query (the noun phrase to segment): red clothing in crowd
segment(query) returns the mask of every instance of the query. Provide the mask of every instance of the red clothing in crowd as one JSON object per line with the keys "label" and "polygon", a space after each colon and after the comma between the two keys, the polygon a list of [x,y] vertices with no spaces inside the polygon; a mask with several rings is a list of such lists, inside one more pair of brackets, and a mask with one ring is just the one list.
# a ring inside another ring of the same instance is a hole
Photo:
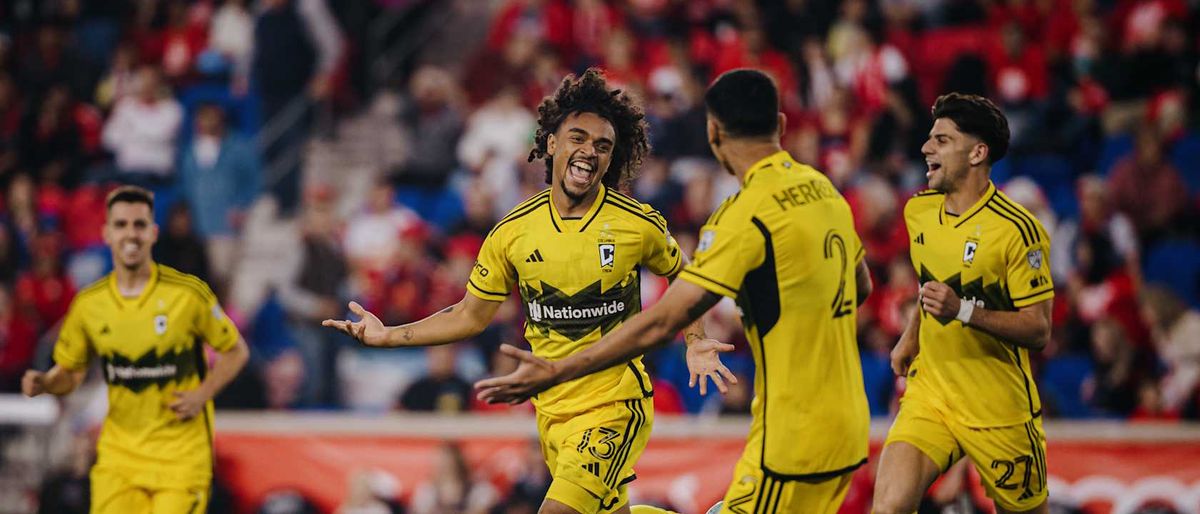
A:
{"label": "red clothing in crowd", "polygon": [[26,271],[17,278],[15,290],[15,297],[18,305],[31,307],[36,313],[43,329],[49,328],[59,321],[66,313],[75,294],[75,289],[70,280],[64,274],[55,274],[43,276],[39,276],[32,271]]}

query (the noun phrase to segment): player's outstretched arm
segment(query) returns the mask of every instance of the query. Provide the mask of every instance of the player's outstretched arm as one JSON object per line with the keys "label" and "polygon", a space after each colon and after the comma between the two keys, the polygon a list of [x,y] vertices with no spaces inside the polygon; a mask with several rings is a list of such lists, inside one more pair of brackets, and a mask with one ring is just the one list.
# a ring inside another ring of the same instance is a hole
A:
{"label": "player's outstretched arm", "polygon": [[[483,380],[476,383],[480,399],[489,403],[519,403],[553,386],[630,360],[669,340],[685,326],[700,317],[719,300],[719,296],[687,281],[674,281],[660,301],[649,309],[635,316],[588,348],[559,361],[551,362],[538,358],[531,353],[506,345],[501,348],[503,352],[518,359],[520,363],[515,371],[506,376]],[[725,351],[732,350],[734,346],[724,344]]]}
{"label": "player's outstretched arm", "polygon": [[220,353],[213,367],[199,386],[194,389],[174,392],[174,398],[168,406],[175,414],[178,420],[190,419],[203,411],[207,402],[211,400],[235,378],[249,360],[249,351],[246,341],[239,336],[237,343],[230,349]]}
{"label": "player's outstretched arm", "polygon": [[946,319],[957,319],[967,325],[983,330],[1020,347],[1032,350],[1040,350],[1045,347],[1050,338],[1051,326],[1051,301],[1047,300],[1021,308],[1017,311],[1000,311],[965,305],[950,287],[940,282],[930,281],[921,286],[921,308],[935,316]]}
{"label": "player's outstretched arm", "polygon": [[22,393],[28,397],[35,397],[46,392],[58,396],[68,395],[80,386],[86,376],[86,369],[72,370],[56,365],[46,372],[34,370],[27,370],[22,378]]}
{"label": "player's outstretched arm", "polygon": [[354,314],[360,317],[359,321],[326,319],[322,322],[322,326],[334,328],[353,337],[369,347],[425,346],[445,344],[473,337],[483,331],[491,322],[502,302],[483,300],[468,292],[459,302],[421,320],[408,324],[390,327],[385,326],[379,319],[356,302],[350,302],[349,307]]}

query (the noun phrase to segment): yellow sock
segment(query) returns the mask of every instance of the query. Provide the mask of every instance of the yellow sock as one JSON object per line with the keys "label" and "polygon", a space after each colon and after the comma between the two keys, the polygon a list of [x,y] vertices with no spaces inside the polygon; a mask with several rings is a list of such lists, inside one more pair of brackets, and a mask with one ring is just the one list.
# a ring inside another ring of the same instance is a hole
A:
{"label": "yellow sock", "polygon": [[631,514],[677,514],[672,511],[670,511],[656,507],[641,505],[634,506],[631,506]]}

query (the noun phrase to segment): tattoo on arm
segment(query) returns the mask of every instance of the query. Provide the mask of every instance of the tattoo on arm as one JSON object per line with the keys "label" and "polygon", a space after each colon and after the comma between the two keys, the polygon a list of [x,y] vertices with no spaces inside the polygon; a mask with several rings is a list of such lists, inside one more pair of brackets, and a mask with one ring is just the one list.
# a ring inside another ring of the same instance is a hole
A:
{"label": "tattoo on arm", "polygon": [[451,305],[441,310],[440,313],[445,314],[447,314],[453,312],[455,307],[454,305]]}
{"label": "tattoo on arm", "polygon": [[411,328],[404,327],[401,334],[403,340],[410,343],[413,337],[413,332]]}

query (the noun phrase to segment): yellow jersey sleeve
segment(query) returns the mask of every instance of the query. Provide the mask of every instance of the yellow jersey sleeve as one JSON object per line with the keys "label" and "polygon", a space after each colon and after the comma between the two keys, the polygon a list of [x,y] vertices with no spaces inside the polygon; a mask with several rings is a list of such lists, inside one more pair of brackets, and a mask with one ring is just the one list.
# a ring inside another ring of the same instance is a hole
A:
{"label": "yellow jersey sleeve", "polygon": [[746,273],[761,264],[765,256],[765,242],[760,231],[753,224],[755,220],[744,213],[732,212],[736,207],[730,203],[717,209],[702,228],[693,261],[680,273],[680,277],[711,292],[736,299]]}
{"label": "yellow jersey sleeve", "polygon": [[1005,274],[1013,306],[1018,309],[1054,298],[1054,289],[1049,269],[1050,255],[1050,240],[1039,222],[1032,217],[1038,236],[1028,245],[1019,237],[1013,237],[1007,246]]}
{"label": "yellow jersey sleeve", "polygon": [[53,352],[53,359],[55,363],[63,368],[71,370],[81,370],[86,368],[89,362],[92,351],[84,326],[80,297],[76,296],[70,307],[61,327]]}
{"label": "yellow jersey sleeve", "polygon": [[219,352],[226,352],[234,348],[239,339],[239,334],[237,328],[224,312],[215,295],[206,283],[199,281],[202,290],[195,304],[198,312],[194,315],[195,324],[194,329],[204,342]]}
{"label": "yellow jersey sleeve", "polygon": [[474,295],[484,300],[502,302],[506,300],[513,288],[516,278],[515,269],[506,257],[505,253],[506,239],[506,230],[494,230],[485,240],[480,250],[475,264],[468,279],[467,290]]}
{"label": "yellow jersey sleeve", "polygon": [[[676,241],[667,229],[657,230],[647,224],[643,224],[645,231],[643,238],[643,248],[642,263],[652,272],[659,276],[673,277],[680,272],[682,261],[682,254]],[[642,210],[653,219],[662,223],[656,223],[661,227],[665,227],[665,219],[656,211],[643,203]]]}

